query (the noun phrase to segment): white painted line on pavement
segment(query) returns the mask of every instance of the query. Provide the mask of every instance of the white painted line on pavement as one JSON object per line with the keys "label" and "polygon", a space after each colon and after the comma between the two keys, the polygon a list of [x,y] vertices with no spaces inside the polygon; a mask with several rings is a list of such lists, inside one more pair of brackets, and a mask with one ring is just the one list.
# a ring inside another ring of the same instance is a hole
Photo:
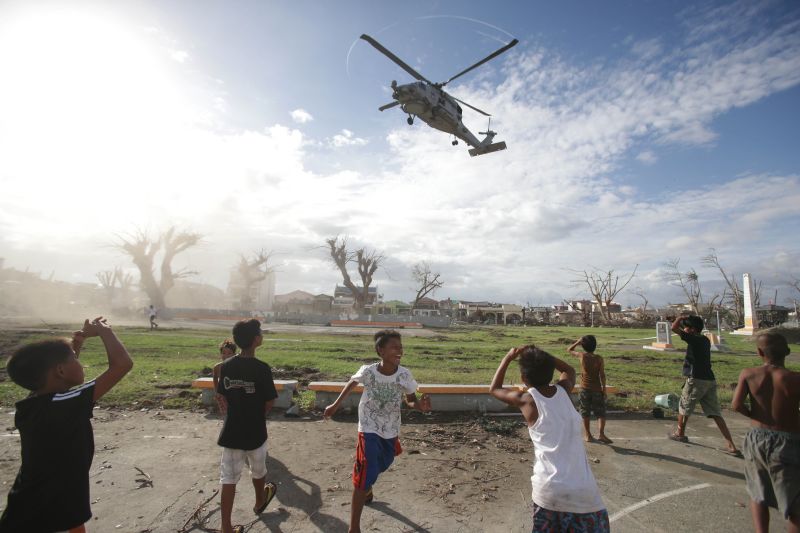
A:
{"label": "white painted line on pavement", "polygon": [[657,501],[673,496],[692,491],[709,487],[712,485],[708,483],[704,483],[695,485],[658,494],[627,507],[611,515],[609,521],[612,523],[630,513]]}

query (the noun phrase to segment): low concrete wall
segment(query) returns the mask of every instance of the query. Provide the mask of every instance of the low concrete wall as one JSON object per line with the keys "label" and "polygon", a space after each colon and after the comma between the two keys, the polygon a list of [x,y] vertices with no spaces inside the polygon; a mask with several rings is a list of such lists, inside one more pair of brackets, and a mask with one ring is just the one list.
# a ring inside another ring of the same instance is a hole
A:
{"label": "low concrete wall", "polygon": [[[273,406],[286,409],[292,405],[293,401],[293,396],[298,384],[298,380],[274,380],[278,395]],[[200,378],[192,382],[193,387],[202,389],[201,400],[204,405],[210,405],[214,404],[214,396],[215,394],[213,389],[212,378]]]}

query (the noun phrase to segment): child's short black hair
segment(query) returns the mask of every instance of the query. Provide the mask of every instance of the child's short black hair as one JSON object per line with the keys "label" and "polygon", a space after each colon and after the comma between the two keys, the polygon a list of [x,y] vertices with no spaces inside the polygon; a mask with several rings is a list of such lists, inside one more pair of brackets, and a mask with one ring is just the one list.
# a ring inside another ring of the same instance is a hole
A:
{"label": "child's short black hair", "polygon": [[44,386],[49,370],[55,366],[63,362],[73,353],[69,339],[57,338],[32,343],[19,348],[12,354],[7,363],[6,370],[8,375],[14,383],[29,390],[34,391]]}
{"label": "child's short black hair", "polygon": [[690,315],[684,319],[684,323],[688,326],[693,328],[700,332],[704,329],[704,323],[703,319],[699,316],[694,315]]}
{"label": "child's short black hair", "polygon": [[580,343],[584,350],[587,352],[593,353],[597,347],[597,343],[596,339],[594,335],[583,335],[581,339]]}
{"label": "child's short black hair", "polygon": [[552,380],[555,369],[555,358],[545,351],[533,345],[526,345],[522,350],[519,356],[519,361],[521,374],[526,384],[532,387],[539,387],[549,384]]}
{"label": "child's short black hair", "polygon": [[790,351],[786,338],[778,333],[772,332],[766,332],[759,335],[757,339],[757,345],[764,355],[767,360],[775,362],[783,362]]}
{"label": "child's short black hair", "polygon": [[254,318],[252,319],[238,321],[234,326],[232,332],[235,343],[242,349],[247,349],[252,346],[256,338],[261,335],[261,322]]}
{"label": "child's short black hair", "polygon": [[222,354],[223,350],[227,348],[227,349],[231,350],[235,355],[236,351],[236,344],[230,339],[226,339],[220,343],[219,348],[220,354]]}
{"label": "child's short black hair", "polygon": [[401,341],[401,335],[398,331],[390,329],[380,330],[374,334],[374,340],[376,352],[380,355],[379,349],[381,349],[388,343],[390,339],[395,338]]}

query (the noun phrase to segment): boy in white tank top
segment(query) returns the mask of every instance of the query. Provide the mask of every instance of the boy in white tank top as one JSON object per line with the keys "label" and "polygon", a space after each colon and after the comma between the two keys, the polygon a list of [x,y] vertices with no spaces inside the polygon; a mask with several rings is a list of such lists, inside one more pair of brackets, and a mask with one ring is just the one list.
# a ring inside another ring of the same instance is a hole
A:
{"label": "boy in white tank top", "polygon": [[[532,477],[533,531],[593,533],[605,533],[610,531],[609,518],[587,459],[581,435],[581,418],[575,409],[569,395],[575,383],[575,370],[565,362],[532,345],[519,348],[512,348],[501,361],[490,386],[490,393],[498,399],[520,409],[526,421],[531,439],[534,445],[535,460]],[[506,370],[513,359],[519,359],[522,380],[527,387],[526,391],[502,388]],[[556,385],[550,385],[555,369],[561,373]]]}

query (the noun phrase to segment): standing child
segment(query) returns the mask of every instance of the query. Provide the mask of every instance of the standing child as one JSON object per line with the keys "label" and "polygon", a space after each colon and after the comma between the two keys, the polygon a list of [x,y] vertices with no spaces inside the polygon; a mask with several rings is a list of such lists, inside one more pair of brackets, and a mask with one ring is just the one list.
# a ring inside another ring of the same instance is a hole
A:
{"label": "standing child", "polygon": [[236,354],[236,344],[230,339],[225,339],[219,346],[220,355],[221,361],[212,368],[212,376],[213,388],[220,412],[224,415],[226,411],[225,397],[217,392],[220,372],[222,364],[228,359]]}
{"label": "standing child", "polygon": [[[7,506],[0,519],[0,532],[41,532],[68,531],[72,533],[85,532],[84,524],[91,518],[89,472],[94,452],[94,442],[91,421],[94,404],[129,372],[133,364],[125,348],[101,316],[92,321],[86,320],[82,330],[74,332],[72,339],[51,339],[26,345],[12,354],[6,367],[9,377],[17,384],[31,391],[28,397],[16,403],[15,426],[19,429],[21,446],[21,467],[8,496]],[[84,340],[96,336],[100,337],[106,349],[109,367],[94,380],[84,383],[84,372],[78,358]]]}
{"label": "standing child", "polygon": [[[590,428],[590,417],[593,411],[598,420],[599,435],[597,440],[610,445],[613,441],[605,435],[606,413],[606,377],[604,369],[604,358],[594,353],[597,343],[594,335],[586,335],[575,341],[567,350],[570,354],[579,358],[581,366],[581,389],[579,397],[580,412],[583,419],[584,439],[588,443],[594,441]],[[584,351],[575,351],[575,348],[580,344]]]}
{"label": "standing child", "polygon": [[147,311],[147,312],[149,316],[150,328],[152,330],[156,328],[158,328],[158,325],[155,321],[157,317],[157,312],[153,305],[151,303]]}
{"label": "standing child", "polygon": [[706,416],[713,419],[726,442],[727,447],[724,451],[730,455],[741,458],[741,452],[736,448],[726,423],[721,414],[721,410],[717,394],[717,383],[711,367],[711,361],[710,340],[702,334],[704,327],[704,320],[698,316],[677,316],[672,325],[672,331],[680,336],[687,345],[682,372],[686,380],[682,390],[679,406],[678,423],[677,431],[668,434],[668,438],[680,442],[688,442],[685,432],[686,425],[698,401]]}
{"label": "standing child", "polygon": [[401,419],[401,404],[404,397],[409,407],[425,412],[430,411],[430,399],[424,393],[419,400],[416,395],[417,383],[407,368],[399,366],[403,351],[400,333],[393,330],[381,330],[374,335],[374,345],[381,361],[370,365],[363,365],[351,378],[334,403],[326,407],[323,415],[327,418],[332,416],[359,382],[364,386],[359,405],[358,438],[354,468],[352,477],[354,486],[351,509],[350,533],[360,533],[360,520],[364,504],[373,501],[372,487],[380,473],[388,469],[395,457],[402,452],[398,437]]}
{"label": "standing child", "polygon": [[[532,474],[533,532],[578,531],[588,533],[605,533],[610,531],[609,517],[587,459],[581,436],[581,418],[575,410],[569,395],[575,383],[575,371],[571,366],[533,345],[513,348],[505,355],[497,369],[490,386],[490,392],[496,398],[508,404],[519,408],[525,419],[534,448],[535,461]],[[506,370],[511,362],[519,358],[521,378],[528,390],[503,389]],[[550,385],[555,369],[561,373],[557,385]]]}
{"label": "standing child", "polygon": [[[750,507],[755,529],[759,533],[769,531],[769,507],[777,508],[789,522],[788,530],[794,532],[800,531],[800,413],[800,373],[790,371],[784,367],[785,358],[790,352],[786,339],[777,333],[764,333],[757,338],[757,351],[764,364],[759,367],[745,369],[741,371],[731,406],[735,410],[751,419],[752,428],[747,434],[743,445],[747,491],[751,498]],[[750,401],[749,407],[744,403],[748,397]]]}
{"label": "standing child", "polygon": [[275,495],[276,485],[266,481],[266,465],[267,437],[266,418],[274,403],[277,393],[269,365],[255,358],[255,351],[263,342],[260,322],[255,319],[238,321],[233,328],[233,339],[241,351],[239,355],[231,357],[223,362],[219,374],[217,392],[222,396],[227,407],[223,425],[217,444],[223,448],[220,468],[222,533],[240,533],[244,531],[243,526],[233,527],[231,520],[236,490],[245,462],[249,465],[255,496],[254,514],[261,514]]}

